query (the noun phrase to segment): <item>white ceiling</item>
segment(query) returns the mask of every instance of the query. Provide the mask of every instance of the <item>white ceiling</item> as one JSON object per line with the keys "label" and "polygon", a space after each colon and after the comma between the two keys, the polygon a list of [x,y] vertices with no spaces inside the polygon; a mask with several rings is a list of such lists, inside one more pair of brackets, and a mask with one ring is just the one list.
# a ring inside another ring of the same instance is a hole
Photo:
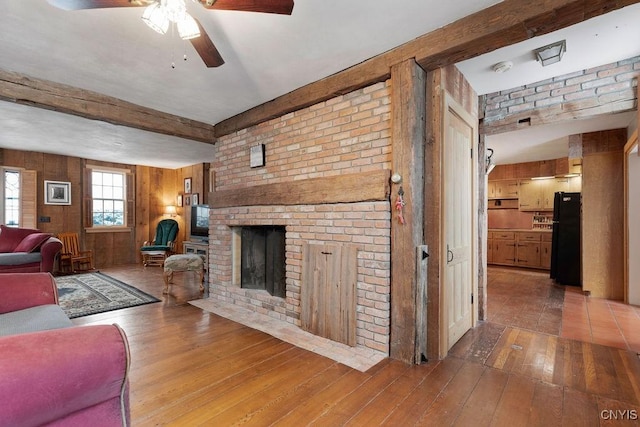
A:
{"label": "white ceiling", "polygon": [[[292,16],[230,11],[210,11],[188,1],[188,10],[200,21],[227,63],[218,68],[206,68],[190,45],[170,36],[156,34],[140,21],[143,8],[128,8],[64,11],[51,6],[43,0],[4,0],[0,23],[0,56],[2,69],[95,91],[158,110],[213,124],[309,83],[330,75],[493,4],[495,0],[461,0],[442,2],[431,0],[296,0]],[[213,160],[213,149],[209,145],[0,101],[0,147],[64,154],[101,160],[173,168]],[[567,39],[567,55],[576,70],[637,55],[640,51],[634,45],[635,53],[619,52],[614,55],[612,47],[621,43],[607,38],[601,46],[594,43],[611,35],[638,42],[640,25],[633,27],[627,19],[639,21],[640,6],[634,5],[581,25],[585,29],[562,37]],[[526,58],[532,47],[523,45],[503,49],[459,65],[478,93],[508,88],[541,79],[543,68]],[[507,58],[516,64],[510,73],[498,76],[487,67]],[[528,42],[538,47],[556,39],[556,35],[547,35]],[[587,33],[587,48],[579,48],[578,41],[584,38]],[[564,73],[565,60],[553,72]],[[518,83],[511,78],[516,76],[528,80]],[[189,60],[181,61],[185,52]]]}

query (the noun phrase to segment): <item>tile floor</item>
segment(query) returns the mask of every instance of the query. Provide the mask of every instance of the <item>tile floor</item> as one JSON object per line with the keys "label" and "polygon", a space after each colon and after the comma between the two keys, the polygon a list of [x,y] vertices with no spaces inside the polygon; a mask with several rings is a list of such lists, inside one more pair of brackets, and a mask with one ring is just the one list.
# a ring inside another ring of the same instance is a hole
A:
{"label": "tile floor", "polygon": [[510,268],[490,267],[488,271],[488,321],[507,326],[525,329],[571,339],[640,352],[640,307],[632,306],[616,301],[595,298],[584,295],[579,287],[555,285],[546,272]]}
{"label": "tile floor", "polygon": [[561,336],[568,338],[640,352],[640,307],[629,306],[621,302],[595,298],[583,295],[578,289],[568,288],[565,293],[562,320],[562,327]]}

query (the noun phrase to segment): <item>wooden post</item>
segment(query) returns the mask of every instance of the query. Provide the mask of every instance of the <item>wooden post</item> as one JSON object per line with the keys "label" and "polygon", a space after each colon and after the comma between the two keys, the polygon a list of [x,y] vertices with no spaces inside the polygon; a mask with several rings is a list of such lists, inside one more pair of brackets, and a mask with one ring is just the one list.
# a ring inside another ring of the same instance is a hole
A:
{"label": "wooden post", "polygon": [[[390,357],[409,363],[415,363],[416,330],[416,280],[417,268],[414,254],[417,246],[423,244],[424,172],[425,119],[426,101],[426,73],[411,58],[393,66],[391,70],[392,92],[392,173],[401,178],[400,182],[392,184],[391,195],[392,220],[391,231],[391,322]],[[401,212],[398,208],[401,192],[404,203]],[[404,218],[404,224],[400,220],[399,213]]]}

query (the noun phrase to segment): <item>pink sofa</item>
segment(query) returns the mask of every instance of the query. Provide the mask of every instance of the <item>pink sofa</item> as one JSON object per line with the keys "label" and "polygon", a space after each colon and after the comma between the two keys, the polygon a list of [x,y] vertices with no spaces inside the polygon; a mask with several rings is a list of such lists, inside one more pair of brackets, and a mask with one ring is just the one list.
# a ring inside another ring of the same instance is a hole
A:
{"label": "pink sofa", "polygon": [[[4,328],[5,335],[0,337],[0,426],[38,426],[42,425],[71,426],[129,426],[129,388],[128,384],[129,350],[125,333],[116,325],[75,326],[66,324],[54,315],[51,321],[51,313],[60,308],[57,304],[57,289],[53,277],[47,273],[29,273],[25,274],[0,274],[0,336]],[[29,325],[31,332],[15,333],[11,318],[30,310],[34,316],[40,315],[40,321]],[[57,322],[61,323],[54,330],[49,326]],[[37,313],[40,308],[50,312]]]}
{"label": "pink sofa", "polygon": [[0,273],[13,272],[53,272],[57,254],[62,250],[62,242],[48,233],[43,233],[36,229],[6,227],[5,225],[0,225]]}

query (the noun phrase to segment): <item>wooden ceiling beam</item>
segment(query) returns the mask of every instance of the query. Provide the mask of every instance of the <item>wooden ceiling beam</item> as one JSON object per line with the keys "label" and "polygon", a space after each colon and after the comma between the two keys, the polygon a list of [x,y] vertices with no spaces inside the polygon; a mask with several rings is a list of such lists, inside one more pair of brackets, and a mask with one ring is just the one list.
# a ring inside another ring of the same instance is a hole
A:
{"label": "wooden ceiling beam", "polygon": [[220,137],[349,92],[389,78],[391,67],[413,57],[426,71],[449,65],[484,54],[502,47],[557,30],[638,2],[639,0],[548,0],[532,2],[528,0],[506,0],[502,2],[417,38],[398,47],[333,75],[312,83],[216,124],[216,137]]}
{"label": "wooden ceiling beam", "polygon": [[211,144],[215,144],[215,130],[213,125],[162,112],[124,101],[120,99],[58,83],[29,77],[22,74],[0,70],[0,100],[51,110],[109,123]]}

